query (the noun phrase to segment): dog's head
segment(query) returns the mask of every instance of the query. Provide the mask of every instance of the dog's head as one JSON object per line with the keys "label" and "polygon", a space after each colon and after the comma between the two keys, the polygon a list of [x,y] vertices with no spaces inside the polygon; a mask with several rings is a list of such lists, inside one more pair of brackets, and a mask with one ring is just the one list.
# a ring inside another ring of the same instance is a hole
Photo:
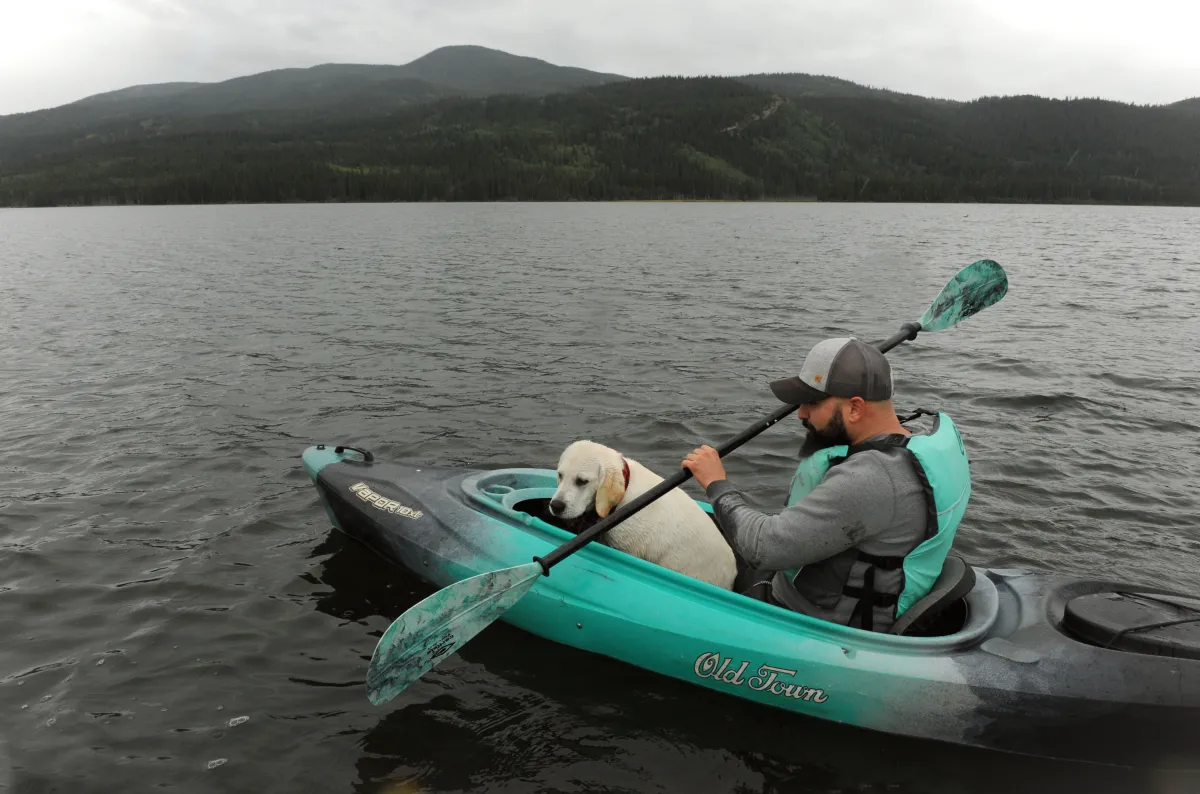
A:
{"label": "dog's head", "polygon": [[580,440],[569,445],[561,455],[557,466],[558,486],[549,504],[550,514],[561,519],[574,519],[592,510],[601,518],[608,515],[624,496],[625,488],[623,459],[619,452],[600,444],[586,440]]}

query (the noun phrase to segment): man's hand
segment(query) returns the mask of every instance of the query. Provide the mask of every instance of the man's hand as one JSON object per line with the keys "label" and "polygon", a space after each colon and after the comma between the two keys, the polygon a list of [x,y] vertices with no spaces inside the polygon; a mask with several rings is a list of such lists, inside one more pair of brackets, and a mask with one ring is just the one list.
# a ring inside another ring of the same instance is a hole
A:
{"label": "man's hand", "polygon": [[705,490],[713,482],[726,479],[726,473],[720,458],[715,449],[707,445],[704,445],[695,449],[685,457],[682,463],[682,468],[691,471],[697,483]]}

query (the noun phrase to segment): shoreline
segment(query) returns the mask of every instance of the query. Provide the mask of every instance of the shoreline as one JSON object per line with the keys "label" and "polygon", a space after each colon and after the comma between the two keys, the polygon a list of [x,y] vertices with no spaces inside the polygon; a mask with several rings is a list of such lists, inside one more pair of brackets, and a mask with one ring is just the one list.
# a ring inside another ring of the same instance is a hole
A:
{"label": "shoreline", "polygon": [[1138,207],[1200,209],[1200,204],[1136,202],[1108,202],[1089,200],[1070,200],[1042,201],[1006,199],[940,201],[936,200],[854,201],[800,197],[770,197],[753,199],[687,198],[570,199],[418,200],[359,200],[335,199],[313,200],[187,202],[131,202],[101,201],[55,204],[0,204],[0,210],[133,207],[314,205],[347,204],[377,205],[382,204],[434,205],[471,204],[774,204],[903,205],[1044,206],[1089,206],[1134,208]]}

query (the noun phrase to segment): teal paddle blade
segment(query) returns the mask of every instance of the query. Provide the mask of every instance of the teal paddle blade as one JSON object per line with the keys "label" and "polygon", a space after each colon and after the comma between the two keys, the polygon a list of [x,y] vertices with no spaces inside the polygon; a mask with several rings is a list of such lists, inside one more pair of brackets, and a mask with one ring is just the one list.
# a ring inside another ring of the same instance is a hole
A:
{"label": "teal paddle blade", "polygon": [[921,331],[936,331],[948,328],[998,302],[1006,294],[1008,286],[1007,275],[997,262],[986,259],[977,261],[959,271],[940,293],[920,319]]}
{"label": "teal paddle blade", "polygon": [[544,571],[538,562],[489,572],[465,579],[437,591],[407,610],[391,624],[378,641],[369,665],[366,682],[368,697],[373,704],[379,705],[393,698],[494,621],[529,591]]}

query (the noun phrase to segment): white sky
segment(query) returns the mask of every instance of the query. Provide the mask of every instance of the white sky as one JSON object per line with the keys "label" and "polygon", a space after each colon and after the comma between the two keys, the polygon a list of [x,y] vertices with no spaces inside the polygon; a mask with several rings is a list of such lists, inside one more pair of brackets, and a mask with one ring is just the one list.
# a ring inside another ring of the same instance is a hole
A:
{"label": "white sky", "polygon": [[903,92],[958,99],[990,95],[1094,96],[1138,103],[1163,103],[1200,95],[1200,3],[1183,1],[981,0],[479,0],[0,0],[0,115],[59,105],[97,93],[137,84],[174,81],[215,81],[275,68],[337,62],[402,64],[438,47],[453,44],[479,44],[556,63],[633,76],[791,71],[830,75]]}

